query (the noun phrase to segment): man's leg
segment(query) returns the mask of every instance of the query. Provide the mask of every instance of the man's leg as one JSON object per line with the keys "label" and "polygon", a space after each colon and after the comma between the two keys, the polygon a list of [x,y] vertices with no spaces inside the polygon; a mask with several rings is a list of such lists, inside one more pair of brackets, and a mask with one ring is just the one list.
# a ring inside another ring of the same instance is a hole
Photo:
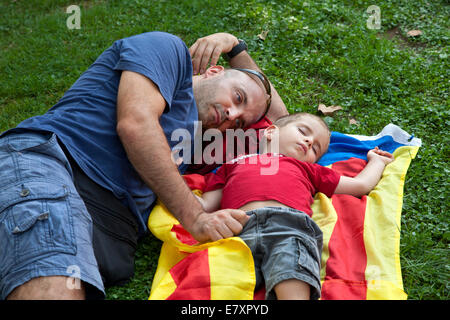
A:
{"label": "man's leg", "polygon": [[[85,291],[83,282],[79,281],[78,279],[62,276],[49,276],[47,277],[41,277],[35,278],[14,289],[7,298],[7,300],[85,300]],[[76,286],[73,282],[78,281],[80,285]]]}
{"label": "man's leg", "polygon": [[104,288],[94,253],[92,241],[92,220],[74,185],[66,157],[56,141],[56,136],[47,134],[29,133],[13,133],[0,139],[0,204],[0,299],[80,299],[89,296],[104,296]]}

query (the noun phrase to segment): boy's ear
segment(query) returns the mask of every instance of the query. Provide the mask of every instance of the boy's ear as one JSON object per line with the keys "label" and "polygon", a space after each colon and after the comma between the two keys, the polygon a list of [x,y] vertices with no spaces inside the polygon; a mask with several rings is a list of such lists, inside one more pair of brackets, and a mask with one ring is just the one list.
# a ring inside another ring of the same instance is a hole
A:
{"label": "boy's ear", "polygon": [[264,137],[269,141],[271,141],[272,140],[274,135],[279,129],[276,125],[271,124],[271,125],[264,130]]}

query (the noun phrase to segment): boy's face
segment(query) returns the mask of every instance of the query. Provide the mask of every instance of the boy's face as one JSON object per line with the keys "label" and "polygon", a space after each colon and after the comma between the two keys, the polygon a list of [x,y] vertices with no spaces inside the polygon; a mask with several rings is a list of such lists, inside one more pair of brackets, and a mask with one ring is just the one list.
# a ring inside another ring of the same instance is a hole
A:
{"label": "boy's face", "polygon": [[298,160],[310,163],[314,163],[318,161],[322,155],[326,152],[330,140],[329,131],[325,128],[323,124],[313,117],[304,116],[299,120],[290,123],[280,128],[276,127],[273,138],[279,138],[279,153],[292,157]]}

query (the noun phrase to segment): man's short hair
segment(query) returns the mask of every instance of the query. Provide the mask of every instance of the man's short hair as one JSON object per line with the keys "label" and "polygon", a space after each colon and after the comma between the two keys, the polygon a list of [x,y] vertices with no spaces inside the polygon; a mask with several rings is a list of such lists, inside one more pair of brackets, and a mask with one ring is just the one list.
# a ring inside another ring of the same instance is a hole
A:
{"label": "man's short hair", "polygon": [[227,68],[229,69],[225,69],[225,74],[226,76],[230,76],[230,72],[231,70],[245,73],[248,75],[257,82],[259,82],[254,78],[252,78],[252,76],[258,78],[261,83],[266,93],[269,97],[266,101],[266,106],[265,110],[263,114],[257,122],[258,122],[264,118],[267,114],[270,108],[272,99],[271,86],[269,81],[265,75],[261,72],[257,70],[248,69],[244,68]]}

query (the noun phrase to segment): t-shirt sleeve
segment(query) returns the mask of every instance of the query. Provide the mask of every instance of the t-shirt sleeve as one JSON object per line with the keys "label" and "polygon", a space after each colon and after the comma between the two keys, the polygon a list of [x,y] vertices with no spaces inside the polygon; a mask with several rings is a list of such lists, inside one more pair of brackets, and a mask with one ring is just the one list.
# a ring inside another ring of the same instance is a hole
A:
{"label": "t-shirt sleeve", "polygon": [[115,45],[119,52],[119,59],[117,63],[114,67],[114,70],[126,70],[139,73],[147,77],[155,83],[158,87],[169,108],[176,91],[192,78],[192,65],[189,52],[183,41],[179,38],[173,35],[162,32],[149,32],[116,41]]}
{"label": "t-shirt sleeve", "polygon": [[219,168],[215,174],[212,174],[206,182],[206,186],[204,192],[213,191],[218,189],[222,189],[225,185],[226,181],[226,174],[227,164],[224,164]]}
{"label": "t-shirt sleeve", "polygon": [[340,175],[332,169],[316,164],[312,164],[312,172],[311,179],[313,184],[316,189],[316,192],[320,192],[324,193],[327,197],[331,197],[333,195],[336,188],[338,184],[340,179]]}

